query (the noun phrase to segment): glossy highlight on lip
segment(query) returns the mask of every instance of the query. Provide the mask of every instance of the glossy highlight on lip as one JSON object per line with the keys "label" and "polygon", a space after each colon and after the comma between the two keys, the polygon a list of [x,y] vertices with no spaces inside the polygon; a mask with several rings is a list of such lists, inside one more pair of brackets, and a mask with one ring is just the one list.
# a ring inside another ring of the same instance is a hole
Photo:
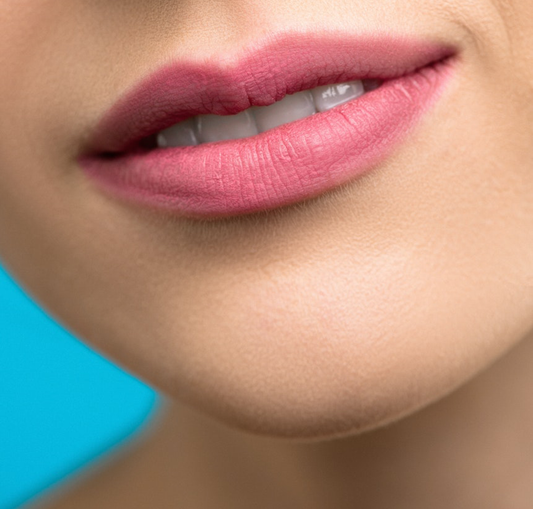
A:
{"label": "glossy highlight on lip", "polygon": [[[199,62],[178,61],[154,73],[119,100],[97,125],[87,151],[79,159],[80,166],[99,187],[117,197],[189,217],[215,218],[267,210],[310,198],[347,182],[377,166],[439,95],[451,73],[453,49],[446,45],[389,37],[348,37],[344,34],[323,36],[289,33],[246,49],[241,54]],[[385,81],[380,88],[330,110],[301,119],[248,138],[207,143],[197,146],[147,150],[139,145],[140,141],[178,122],[199,114],[234,114],[253,106],[267,106],[289,94],[328,84],[339,83],[357,79],[377,79]]]}

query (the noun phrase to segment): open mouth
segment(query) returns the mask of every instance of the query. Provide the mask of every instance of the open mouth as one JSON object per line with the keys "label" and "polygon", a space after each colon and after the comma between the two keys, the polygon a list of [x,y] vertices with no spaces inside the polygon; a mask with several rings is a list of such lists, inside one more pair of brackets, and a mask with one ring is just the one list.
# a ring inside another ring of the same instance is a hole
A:
{"label": "open mouth", "polygon": [[97,125],[87,151],[79,159],[80,166],[101,190],[119,198],[189,217],[215,218],[272,209],[316,196],[351,180],[377,166],[391,151],[439,95],[449,77],[454,50],[447,45],[387,37],[355,38],[344,34],[321,36],[291,33],[279,36],[258,47],[247,49],[239,58],[174,63],[151,75],[118,101]]}
{"label": "open mouth", "polygon": [[245,138],[259,134],[275,128],[318,113],[324,112],[361,96],[370,91],[377,89],[381,84],[380,80],[357,80],[349,82],[322,86],[288,95],[269,106],[255,106],[233,115],[219,115],[209,114],[196,116],[176,124],[152,136],[141,141],[141,146],[148,148],[165,148],[183,146],[190,146],[219,141]]}

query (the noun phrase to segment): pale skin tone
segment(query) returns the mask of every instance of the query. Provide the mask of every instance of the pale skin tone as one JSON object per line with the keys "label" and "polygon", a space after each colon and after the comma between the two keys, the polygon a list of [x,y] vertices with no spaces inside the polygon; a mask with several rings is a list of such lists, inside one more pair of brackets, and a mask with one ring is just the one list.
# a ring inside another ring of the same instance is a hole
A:
{"label": "pale skin tone", "polygon": [[[83,340],[175,399],[145,442],[51,503],[50,507],[177,507],[428,508],[530,509],[533,498],[533,407],[530,402],[533,373],[533,5],[530,0],[369,1],[335,0],[120,1],[0,0],[0,257],[20,282],[53,314]],[[298,206],[255,217],[202,223],[121,204],[92,187],[76,164],[76,154],[102,114],[139,79],[170,60],[236,52],[265,34],[289,30],[397,33],[450,44],[458,49],[456,72],[444,95],[388,159],[373,172],[341,190]]]}

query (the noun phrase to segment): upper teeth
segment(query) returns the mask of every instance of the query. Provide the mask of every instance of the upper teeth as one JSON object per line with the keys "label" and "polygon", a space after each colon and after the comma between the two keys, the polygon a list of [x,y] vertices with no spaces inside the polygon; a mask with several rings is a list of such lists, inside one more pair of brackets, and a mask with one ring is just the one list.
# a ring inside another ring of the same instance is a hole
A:
{"label": "upper teeth", "polygon": [[327,110],[354,99],[375,88],[377,84],[369,79],[364,85],[361,80],[337,84],[322,86],[286,96],[281,100],[268,106],[260,107],[255,106],[234,115],[219,115],[207,114],[194,117],[176,124],[160,132],[157,136],[157,146],[161,148],[170,147],[196,145],[203,143],[249,137],[290,122]]}

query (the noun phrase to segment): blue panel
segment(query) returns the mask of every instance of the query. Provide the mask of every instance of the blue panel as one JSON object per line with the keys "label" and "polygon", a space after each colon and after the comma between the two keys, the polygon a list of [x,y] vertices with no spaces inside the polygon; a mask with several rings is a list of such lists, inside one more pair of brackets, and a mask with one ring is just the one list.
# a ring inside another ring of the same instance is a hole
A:
{"label": "blue panel", "polygon": [[157,397],[154,391],[87,348],[49,318],[23,293],[0,266],[0,509],[16,508],[130,437],[145,424],[157,405]]}

